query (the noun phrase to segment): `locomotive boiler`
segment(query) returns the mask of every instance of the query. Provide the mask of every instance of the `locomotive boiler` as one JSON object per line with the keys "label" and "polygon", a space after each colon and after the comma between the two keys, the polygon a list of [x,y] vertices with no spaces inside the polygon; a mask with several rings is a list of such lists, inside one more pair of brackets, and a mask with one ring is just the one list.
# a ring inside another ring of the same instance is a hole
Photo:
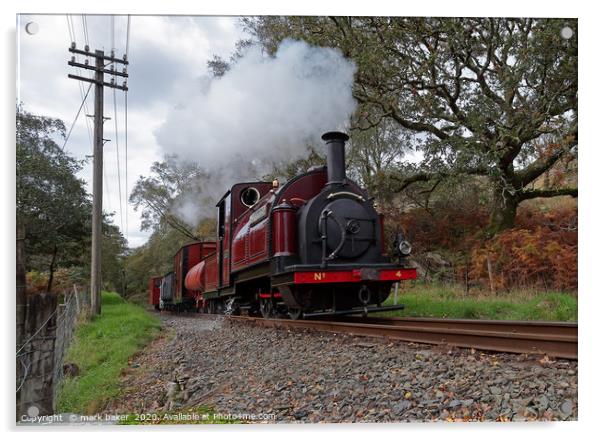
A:
{"label": "locomotive boiler", "polygon": [[212,313],[247,313],[268,318],[286,315],[294,319],[389,310],[402,306],[382,306],[395,282],[416,278],[416,271],[405,263],[412,247],[403,239],[398,239],[395,263],[386,253],[382,215],[377,212],[368,193],[345,175],[345,144],[349,136],[339,132],[329,132],[322,136],[326,149],[327,164],[296,176],[281,186],[276,182],[247,182],[234,184],[217,203],[217,227],[214,251],[207,254],[185,274],[184,288],[193,293],[198,310]]}

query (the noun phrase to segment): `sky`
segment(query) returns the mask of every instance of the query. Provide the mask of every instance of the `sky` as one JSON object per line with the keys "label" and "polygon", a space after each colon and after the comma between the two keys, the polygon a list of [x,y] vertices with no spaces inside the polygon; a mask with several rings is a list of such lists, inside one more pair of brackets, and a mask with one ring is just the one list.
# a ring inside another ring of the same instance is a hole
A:
{"label": "sky", "polygon": [[[132,16],[130,23],[128,82],[128,128],[127,189],[125,181],[126,169],[124,92],[115,90],[104,87],[104,115],[111,118],[105,122],[104,137],[111,140],[104,146],[104,172],[103,207],[106,212],[114,212],[114,223],[122,229],[131,247],[137,247],[145,243],[152,231],[140,231],[140,213],[127,203],[128,196],[139,175],[148,175],[152,162],[162,159],[162,151],[153,132],[164,125],[171,111],[187,98],[181,84],[190,84],[207,73],[206,62],[215,54],[227,58],[243,34],[236,17],[144,16]],[[69,131],[89,84],[68,78],[69,73],[84,76],[66,63],[72,57],[68,49],[71,43],[70,26],[66,15],[19,15],[17,19],[17,99],[30,113],[62,119]],[[126,52],[127,16],[85,15],[90,50],[100,49],[109,54],[113,46],[117,58]],[[87,182],[87,191],[92,192],[92,120],[84,115],[93,113],[93,90],[91,90],[82,111],[65,148],[75,159],[89,159],[79,175]],[[81,15],[71,15],[72,30],[78,48],[83,48],[85,42],[84,21]],[[32,35],[25,31],[25,26],[31,22],[37,23],[38,31]],[[117,137],[114,122],[117,121]],[[121,210],[119,191],[121,186]],[[117,154],[117,143],[119,148],[119,160]]]}

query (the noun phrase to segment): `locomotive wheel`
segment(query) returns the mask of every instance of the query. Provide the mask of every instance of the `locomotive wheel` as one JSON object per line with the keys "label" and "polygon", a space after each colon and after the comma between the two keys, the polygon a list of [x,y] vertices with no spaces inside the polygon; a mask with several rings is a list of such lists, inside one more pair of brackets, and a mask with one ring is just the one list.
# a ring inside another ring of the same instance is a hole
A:
{"label": "locomotive wheel", "polygon": [[275,310],[273,302],[274,301],[270,298],[261,298],[260,301],[260,310],[262,317],[267,319],[272,318],[274,318],[276,313]]}
{"label": "locomotive wheel", "polygon": [[229,300],[228,300],[223,303],[224,304],[224,308],[223,313],[227,315],[234,315],[232,316],[240,315],[240,308],[238,302],[233,298]]}
{"label": "locomotive wheel", "polygon": [[222,301],[221,302],[219,299],[209,300],[208,311],[211,314],[223,314],[223,309],[224,309]]}

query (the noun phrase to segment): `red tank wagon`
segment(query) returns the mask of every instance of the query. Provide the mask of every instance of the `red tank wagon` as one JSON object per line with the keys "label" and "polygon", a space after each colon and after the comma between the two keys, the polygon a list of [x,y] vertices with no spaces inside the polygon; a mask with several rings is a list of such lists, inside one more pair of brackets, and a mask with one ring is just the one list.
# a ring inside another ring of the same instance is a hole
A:
{"label": "red tank wagon", "polygon": [[197,242],[183,246],[178,250],[173,259],[174,262],[172,296],[168,299],[164,299],[160,307],[169,310],[192,310],[196,309],[199,298],[198,292],[186,288],[185,281],[187,275],[190,270],[209,255],[215,252],[216,246],[216,242]]}

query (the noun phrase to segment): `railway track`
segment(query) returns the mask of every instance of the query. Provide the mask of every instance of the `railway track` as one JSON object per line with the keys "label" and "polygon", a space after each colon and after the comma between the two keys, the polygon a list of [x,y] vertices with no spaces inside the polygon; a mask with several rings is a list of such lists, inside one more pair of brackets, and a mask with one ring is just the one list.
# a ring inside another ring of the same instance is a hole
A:
{"label": "railway track", "polygon": [[244,316],[229,316],[230,320],[247,322],[265,327],[306,329],[363,336],[378,337],[428,344],[444,344],[461,347],[500,352],[538,354],[561,358],[577,359],[577,323],[555,322],[506,321],[424,318],[344,317],[332,321],[314,320],[267,319]]}

